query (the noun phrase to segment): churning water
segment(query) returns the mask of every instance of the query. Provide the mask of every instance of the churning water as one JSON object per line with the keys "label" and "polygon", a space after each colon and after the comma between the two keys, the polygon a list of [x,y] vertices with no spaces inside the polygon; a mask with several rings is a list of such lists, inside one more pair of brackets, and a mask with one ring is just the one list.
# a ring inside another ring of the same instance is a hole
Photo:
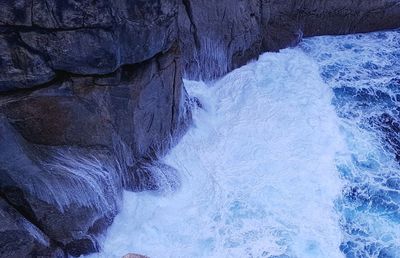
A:
{"label": "churning water", "polygon": [[100,257],[119,257],[130,252],[145,254],[153,258],[232,257],[400,257],[400,137],[400,30],[371,34],[307,39],[299,47],[262,55],[258,60],[232,72],[220,80],[211,84],[189,81],[185,84],[191,96],[197,98],[202,105],[194,109],[194,125],[164,161],[178,170],[182,180],[180,190],[172,193],[124,193],[124,206],[107,235]]}
{"label": "churning water", "polygon": [[335,37],[323,37],[306,40],[301,46],[318,64],[323,78],[333,91],[335,96],[332,102],[341,121],[340,125],[342,134],[346,141],[349,151],[345,158],[338,161],[337,165],[341,178],[346,182],[342,195],[337,204],[337,209],[341,217],[340,224],[343,236],[343,242],[340,247],[347,257],[400,257],[400,98],[400,31],[392,31],[358,35]]}

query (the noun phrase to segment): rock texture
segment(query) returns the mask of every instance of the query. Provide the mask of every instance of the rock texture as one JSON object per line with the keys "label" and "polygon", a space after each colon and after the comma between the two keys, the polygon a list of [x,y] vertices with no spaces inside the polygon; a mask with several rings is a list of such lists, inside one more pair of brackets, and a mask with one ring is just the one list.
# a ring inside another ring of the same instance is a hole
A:
{"label": "rock texture", "polygon": [[122,189],[137,191],[158,190],[166,185],[172,189],[179,187],[179,179],[175,170],[158,161],[185,131],[190,121],[190,110],[188,98],[181,77],[192,78],[214,79],[258,56],[262,51],[276,51],[284,47],[293,46],[304,36],[351,33],[400,27],[400,4],[398,0],[369,1],[339,0],[287,0],[241,0],[233,2],[226,0],[64,0],[17,0],[0,2],[0,253],[0,257],[61,257],[67,254],[77,256],[99,250],[98,238],[112,222],[119,209]]}
{"label": "rock texture", "polygon": [[[118,209],[118,198],[121,194],[117,172],[118,166],[109,162],[113,156],[104,150],[91,151],[90,155],[83,149],[52,148],[47,146],[31,145],[23,139],[5,118],[0,118],[0,162],[2,166],[0,170],[0,192],[3,199],[24,215],[26,219],[40,229],[41,234],[47,236],[43,239],[51,239],[51,246],[49,240],[46,241],[49,248],[61,247],[72,255],[77,255],[98,249],[96,238],[111,222]],[[31,242],[36,245],[42,242]],[[39,249],[46,249],[42,245]]]}
{"label": "rock texture", "polygon": [[1,70],[7,72],[0,75],[0,92],[17,88],[28,88],[49,81],[57,71],[63,71],[79,74],[106,74],[116,71],[121,65],[139,63],[149,59],[161,52],[168,50],[176,39],[177,31],[176,21],[177,11],[176,0],[153,1],[139,0],[135,1],[123,0],[76,1],[72,0],[65,1],[55,0],[20,0],[16,1],[3,1],[0,5],[0,44],[2,55]]}
{"label": "rock texture", "polygon": [[311,1],[299,0],[282,1],[278,0],[247,0],[231,1],[209,0],[182,0],[179,11],[179,36],[182,46],[186,76],[192,78],[215,79],[229,71],[242,65],[266,51],[277,51],[283,48],[296,45],[304,37],[331,34],[343,34],[395,28],[400,26],[400,2],[396,0],[385,0],[381,1],[365,0],[356,1],[352,0],[315,0]]}
{"label": "rock texture", "polygon": [[[157,189],[161,187],[156,179],[158,170],[146,164],[165,154],[174,142],[185,130],[190,120],[190,112],[187,106],[187,95],[183,87],[179,46],[177,42],[177,14],[178,6],[176,1],[130,1],[126,0],[76,1],[57,1],[53,0],[35,1],[17,0],[0,3],[0,125],[0,200],[10,206],[38,232],[14,242],[25,229],[22,225],[14,231],[6,231],[11,242],[0,246],[0,257],[25,257],[54,256],[67,254],[75,256],[99,251],[98,238],[111,223],[118,211],[123,189],[136,190]],[[0,241],[6,241],[4,234]]]}
{"label": "rock texture", "polygon": [[143,167],[137,172],[137,165],[164,154],[173,143],[171,138],[184,131],[189,115],[185,102],[186,94],[182,86],[179,61],[176,48],[172,48],[169,52],[161,54],[146,62],[136,65],[126,65],[121,67],[114,73],[99,77],[65,74],[46,87],[27,92],[19,92],[4,96],[0,102],[0,112],[6,117],[1,120],[0,163],[0,192],[6,200],[24,214],[61,248],[73,256],[98,251],[99,247],[96,239],[112,221],[118,210],[122,189],[143,190],[156,188],[152,173],[148,173],[138,181],[136,175],[143,172]]}
{"label": "rock texture", "polygon": [[51,245],[50,241],[44,233],[34,225],[27,220],[5,201],[0,199],[0,246],[2,247],[0,250],[0,257],[44,257],[64,257],[63,252],[59,249],[54,249]]}

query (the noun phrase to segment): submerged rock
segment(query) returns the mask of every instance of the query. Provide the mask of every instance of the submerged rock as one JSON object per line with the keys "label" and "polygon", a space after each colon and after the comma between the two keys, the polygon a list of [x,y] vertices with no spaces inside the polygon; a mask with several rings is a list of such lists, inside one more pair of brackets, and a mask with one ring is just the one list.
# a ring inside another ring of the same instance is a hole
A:
{"label": "submerged rock", "polygon": [[148,258],[150,257],[142,255],[130,253],[125,255],[121,258]]}
{"label": "submerged rock", "polygon": [[125,182],[125,189],[133,191],[140,191],[149,190],[166,193],[171,193],[176,191],[180,187],[181,183],[181,179],[177,170],[170,166],[159,161],[153,161],[151,162],[138,162],[132,170],[127,172],[127,178]]}

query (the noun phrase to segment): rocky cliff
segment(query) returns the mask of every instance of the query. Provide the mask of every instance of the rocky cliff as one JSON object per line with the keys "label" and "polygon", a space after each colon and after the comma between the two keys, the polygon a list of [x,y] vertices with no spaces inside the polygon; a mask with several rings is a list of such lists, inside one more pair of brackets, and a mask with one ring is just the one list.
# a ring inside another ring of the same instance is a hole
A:
{"label": "rocky cliff", "polygon": [[230,1],[208,0],[182,0],[179,11],[179,38],[182,46],[185,75],[190,78],[197,79],[214,79],[258,56],[261,52],[270,51],[277,51],[283,48],[296,45],[302,38],[311,36],[345,34],[395,28],[400,26],[400,2],[396,0],[375,1],[371,0],[290,0],[286,1],[276,0],[246,0]]}
{"label": "rocky cliff", "polygon": [[396,0],[369,1],[339,0],[288,1],[268,0],[227,1],[215,0],[81,0],[17,0],[0,2],[0,257],[62,257],[68,254],[77,256],[99,250],[98,238],[112,222],[119,209],[122,190],[156,190],[160,187],[157,172],[167,173],[174,170],[156,161],[165,154],[184,131],[190,122],[190,102],[182,83],[182,77],[194,79],[214,79],[258,56],[263,51],[276,51],[281,48],[294,45],[304,36],[351,33],[400,27],[400,2]]}
{"label": "rocky cliff", "polygon": [[[97,238],[111,223],[118,210],[122,189],[136,190],[155,189],[159,187],[155,174],[145,164],[164,154],[177,136],[183,132],[190,119],[186,94],[183,87],[179,46],[177,42],[177,3],[173,1],[31,1],[20,0],[0,2],[0,93],[0,195],[4,203],[0,208],[7,220],[0,220],[0,257],[51,256],[69,254],[76,256],[97,251],[99,247]],[[23,223],[17,223],[10,218],[24,218]],[[23,239],[16,241],[19,235],[26,235]]]}

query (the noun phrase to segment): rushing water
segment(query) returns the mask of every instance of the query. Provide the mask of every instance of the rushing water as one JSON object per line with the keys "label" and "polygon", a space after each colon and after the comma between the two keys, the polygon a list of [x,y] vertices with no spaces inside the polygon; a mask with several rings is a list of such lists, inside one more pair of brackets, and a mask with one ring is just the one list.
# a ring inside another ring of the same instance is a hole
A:
{"label": "rushing water", "polygon": [[202,105],[194,109],[194,125],[164,161],[178,170],[182,181],[178,192],[150,193],[124,193],[124,209],[108,232],[102,252],[94,257],[119,257],[130,252],[145,254],[153,258],[222,257],[400,257],[400,140],[399,136],[400,88],[400,31],[335,37],[322,37],[307,39],[299,47],[262,55],[258,60],[232,72],[217,82],[210,84],[189,81],[185,82],[190,95],[197,98]]}
{"label": "rushing water", "polygon": [[341,216],[340,222],[344,240],[340,247],[347,257],[400,257],[400,94],[400,31],[392,31],[358,35],[335,37],[323,37],[306,40],[301,47],[318,63],[322,75],[327,84],[333,89],[335,95],[333,103],[341,120],[341,129],[350,152],[348,156],[337,163],[341,177],[345,180],[346,186],[337,206]]}

